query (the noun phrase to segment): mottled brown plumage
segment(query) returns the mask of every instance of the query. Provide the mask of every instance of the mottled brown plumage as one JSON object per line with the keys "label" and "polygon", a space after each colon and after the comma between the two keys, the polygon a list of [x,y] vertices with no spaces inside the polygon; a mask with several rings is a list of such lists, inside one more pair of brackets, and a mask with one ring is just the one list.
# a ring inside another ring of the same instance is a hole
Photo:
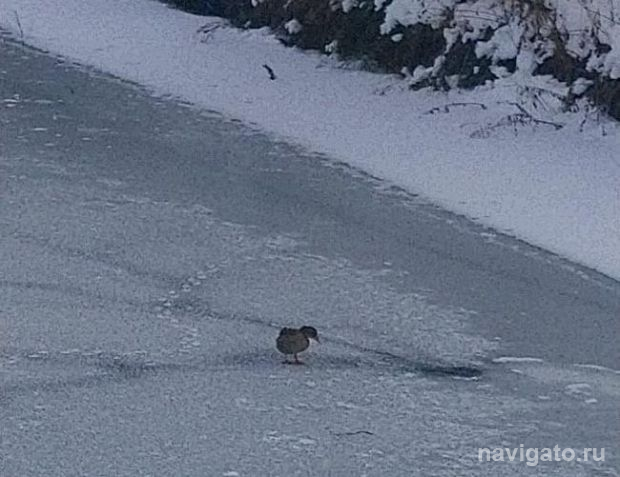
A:
{"label": "mottled brown plumage", "polygon": [[317,330],[313,327],[309,326],[304,326],[298,329],[292,328],[282,328],[276,340],[276,346],[279,351],[287,356],[286,363],[290,363],[288,360],[288,355],[294,355],[294,364],[302,364],[299,360],[297,354],[306,350],[309,346],[311,340],[319,341]]}

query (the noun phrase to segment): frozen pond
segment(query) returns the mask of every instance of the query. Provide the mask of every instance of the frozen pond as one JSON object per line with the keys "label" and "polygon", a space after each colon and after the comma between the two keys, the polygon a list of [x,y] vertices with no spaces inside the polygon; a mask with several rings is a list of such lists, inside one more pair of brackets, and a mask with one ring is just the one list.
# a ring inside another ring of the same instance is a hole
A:
{"label": "frozen pond", "polygon": [[[283,476],[616,475],[620,470],[620,360],[618,319],[620,288],[619,284],[476,225],[322,157],[315,157],[221,118],[148,94],[133,86],[80,69],[5,41],[0,48],[0,470],[1,476],[166,476]],[[606,462],[479,463],[478,448],[517,447],[606,447]],[[323,343],[304,355],[305,366],[283,366],[273,343],[280,326],[304,324],[317,326]],[[536,357],[525,361],[497,356]]]}

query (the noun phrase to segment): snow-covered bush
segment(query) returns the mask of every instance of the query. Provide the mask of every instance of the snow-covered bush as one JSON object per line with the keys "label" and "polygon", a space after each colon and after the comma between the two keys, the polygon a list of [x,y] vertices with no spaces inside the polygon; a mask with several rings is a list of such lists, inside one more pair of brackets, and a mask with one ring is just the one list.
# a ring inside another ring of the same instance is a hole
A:
{"label": "snow-covered bush", "polygon": [[369,68],[400,73],[407,77],[413,89],[428,86],[444,89],[456,87],[469,88],[502,78],[512,81],[523,91],[543,92],[570,104],[585,94],[614,117],[620,119],[620,0],[168,0],[173,2],[200,4],[212,14],[224,15],[241,27],[272,27],[284,42],[304,48],[316,49],[345,58],[362,59]]}
{"label": "snow-covered bush", "polygon": [[[620,0],[394,0],[385,7],[385,20],[381,27],[382,33],[389,34],[400,26],[425,24],[441,29],[446,40],[446,48],[431,67],[413,72],[413,84],[442,86],[473,86],[489,79],[511,77],[517,85],[525,89],[545,89],[570,103],[577,97],[587,94],[616,118],[620,118],[620,26],[617,16],[620,12]],[[544,81],[542,76],[548,76],[550,81]]]}

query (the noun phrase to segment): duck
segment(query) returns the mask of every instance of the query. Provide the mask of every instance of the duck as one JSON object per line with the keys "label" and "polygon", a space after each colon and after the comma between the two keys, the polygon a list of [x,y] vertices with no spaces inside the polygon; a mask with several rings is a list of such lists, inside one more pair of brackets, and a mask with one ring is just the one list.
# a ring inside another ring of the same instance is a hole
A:
{"label": "duck", "polygon": [[[289,364],[304,364],[298,358],[298,353],[305,351],[309,346],[311,340],[321,343],[316,328],[309,326],[303,326],[298,329],[285,327],[281,329],[276,341],[276,346],[278,350],[286,356],[284,363]],[[288,358],[289,354],[294,356],[294,361],[290,362]]]}

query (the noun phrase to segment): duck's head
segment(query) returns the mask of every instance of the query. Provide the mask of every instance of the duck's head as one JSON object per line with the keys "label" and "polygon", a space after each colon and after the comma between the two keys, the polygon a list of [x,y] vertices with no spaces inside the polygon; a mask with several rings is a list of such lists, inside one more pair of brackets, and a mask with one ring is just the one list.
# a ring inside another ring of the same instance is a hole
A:
{"label": "duck's head", "polygon": [[304,326],[300,328],[300,332],[301,332],[309,339],[311,339],[319,343],[321,343],[320,342],[316,328],[315,328],[311,326]]}

